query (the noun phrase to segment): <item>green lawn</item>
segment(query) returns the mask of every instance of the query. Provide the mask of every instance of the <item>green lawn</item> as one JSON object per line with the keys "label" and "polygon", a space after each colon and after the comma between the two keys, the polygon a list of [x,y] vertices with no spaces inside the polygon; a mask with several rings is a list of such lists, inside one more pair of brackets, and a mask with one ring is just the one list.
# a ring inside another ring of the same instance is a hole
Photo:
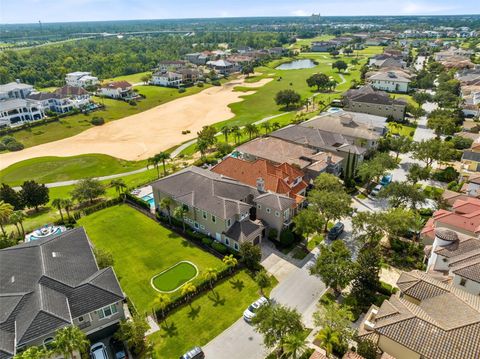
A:
{"label": "green lawn", "polygon": [[402,136],[413,138],[413,135],[415,131],[415,127],[406,125],[399,124],[397,123],[391,122],[387,124],[390,133],[395,134]]}
{"label": "green lawn", "polygon": [[149,337],[154,344],[156,353],[158,358],[177,358],[185,352],[195,346],[204,345],[221,333],[241,317],[244,310],[259,297],[258,287],[248,273],[241,271],[232,278],[223,281],[215,287],[213,291],[207,292],[192,302],[191,306],[185,306],[169,315],[166,321],[162,323],[160,331],[153,334]]}
{"label": "green lawn", "polygon": [[135,162],[118,159],[107,155],[99,154],[84,155],[69,157],[40,157],[22,161],[8,167],[0,172],[0,182],[15,186],[19,185],[27,180],[34,180],[40,183],[47,183],[79,179],[89,177],[96,177],[132,171],[146,166],[146,161]]}
{"label": "green lawn", "polygon": [[178,98],[188,96],[199,92],[209,86],[207,85],[202,88],[195,86],[187,88],[184,93],[179,93],[177,89],[153,86],[138,86],[134,88],[146,97],[133,106],[123,101],[103,98],[93,97],[95,102],[105,105],[105,109],[93,112],[87,115],[80,114],[64,117],[60,121],[47,124],[26,129],[11,134],[26,147],[30,147],[44,143],[50,142],[73,136],[93,126],[90,122],[93,117],[102,117],[107,122],[112,121],[141,112]]}
{"label": "green lawn", "polygon": [[110,78],[102,80],[102,83],[116,81],[127,81],[131,83],[133,86],[133,84],[142,82],[142,78],[147,75],[151,75],[151,72],[147,71],[148,72],[135,73],[135,74],[120,76],[112,78]]}
{"label": "green lawn", "polygon": [[162,273],[158,275],[153,278],[153,284],[155,287],[157,289],[164,292],[168,292],[173,291],[177,289],[182,285],[190,280],[198,274],[196,267],[192,264],[187,262],[180,262],[176,264]]}
{"label": "green lawn", "polygon": [[[198,248],[141,213],[124,204],[103,210],[82,218],[77,224],[84,226],[89,237],[95,246],[111,252],[115,261],[114,268],[123,289],[132,301],[139,312],[151,312],[158,292],[153,289],[150,283],[151,278],[179,262],[185,260],[195,263],[199,270],[199,281],[205,268],[219,268],[223,266],[222,261]],[[174,297],[179,294],[175,292],[170,295]]]}

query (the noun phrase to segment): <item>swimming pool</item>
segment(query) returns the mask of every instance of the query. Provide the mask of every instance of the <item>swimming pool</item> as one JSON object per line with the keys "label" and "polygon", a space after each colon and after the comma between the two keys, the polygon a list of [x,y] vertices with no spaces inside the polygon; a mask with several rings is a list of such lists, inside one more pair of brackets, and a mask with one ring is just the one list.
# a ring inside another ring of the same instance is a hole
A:
{"label": "swimming pool", "polygon": [[36,230],[29,234],[27,234],[25,238],[26,242],[33,241],[45,238],[59,235],[65,231],[66,231],[66,228],[62,226],[48,226],[48,225]]}
{"label": "swimming pool", "polygon": [[151,193],[146,195],[142,197],[140,198],[149,204],[152,209],[153,208],[155,207],[154,198],[153,193]]}

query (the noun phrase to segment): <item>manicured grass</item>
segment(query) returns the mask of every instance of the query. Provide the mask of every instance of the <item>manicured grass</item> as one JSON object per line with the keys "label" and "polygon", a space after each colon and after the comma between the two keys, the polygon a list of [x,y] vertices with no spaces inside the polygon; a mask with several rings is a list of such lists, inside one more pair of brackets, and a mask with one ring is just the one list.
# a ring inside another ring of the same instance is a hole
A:
{"label": "manicured grass", "polygon": [[[148,337],[153,341],[157,358],[177,358],[188,350],[197,345],[204,345],[221,333],[241,317],[244,310],[254,301],[259,298],[258,286],[247,272],[241,271],[231,278],[223,281],[215,287],[213,291],[209,291],[192,302],[190,306],[185,306],[174,312],[161,324],[161,330]],[[274,279],[273,286],[277,283]],[[267,295],[271,290],[266,290]]]}
{"label": "manicured grass", "polygon": [[407,137],[412,138],[415,131],[415,127],[406,125],[398,124],[393,122],[389,122],[388,125],[389,132],[392,134],[398,134],[398,135]]}
{"label": "manicured grass", "polygon": [[312,250],[324,241],[324,234],[316,234],[308,241],[307,245],[307,249],[310,251]]}
{"label": "manicured grass", "polygon": [[43,157],[35,158],[19,162],[1,171],[0,176],[0,182],[14,186],[19,185],[27,180],[34,180],[40,183],[47,183],[72,180],[90,177],[96,177],[132,171],[146,166],[146,161],[141,161],[137,162],[121,160],[107,155],[99,154],[84,155],[69,157]]}
{"label": "manicured grass", "polygon": [[153,284],[155,288],[161,291],[168,292],[173,291],[177,289],[185,283],[195,277],[198,273],[196,267],[192,264],[188,262],[179,262],[173,266],[153,278]]}
{"label": "manicured grass", "polygon": [[[78,225],[84,226],[89,237],[96,247],[109,251],[113,254],[115,270],[123,289],[132,301],[138,311],[142,313],[151,312],[158,293],[150,286],[150,281],[153,276],[181,261],[187,260],[195,263],[199,270],[199,279],[206,268],[220,268],[224,265],[219,259],[203,251],[189,242],[137,211],[126,205],[120,205],[105,209],[80,219]],[[177,292],[170,295],[177,296]]]}
{"label": "manicured grass", "polygon": [[152,86],[138,86],[134,88],[147,98],[139,100],[134,107],[126,102],[117,100],[96,97],[92,97],[95,102],[105,105],[105,109],[95,111],[87,115],[80,114],[64,117],[60,121],[51,123],[22,130],[11,134],[26,147],[30,147],[44,143],[50,142],[73,136],[93,126],[90,122],[93,117],[102,117],[107,122],[115,120],[144,111],[175,99],[195,94],[208,87],[210,85],[206,85],[202,88],[195,86],[187,88],[184,93],[179,93],[177,89]]}
{"label": "manicured grass", "polygon": [[144,76],[149,75],[152,73],[148,71],[147,72],[135,73],[135,74],[120,76],[112,78],[102,80],[102,83],[110,82],[115,81],[127,81],[131,83],[133,86],[133,84],[143,82],[142,79]]}

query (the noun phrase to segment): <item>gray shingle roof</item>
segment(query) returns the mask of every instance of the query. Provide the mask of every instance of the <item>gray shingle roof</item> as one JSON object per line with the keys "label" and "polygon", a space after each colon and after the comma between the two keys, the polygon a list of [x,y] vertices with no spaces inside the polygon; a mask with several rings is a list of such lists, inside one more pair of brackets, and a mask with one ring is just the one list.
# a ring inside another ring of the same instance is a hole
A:
{"label": "gray shingle roof", "polygon": [[[177,201],[206,211],[220,218],[227,219],[239,214],[243,214],[250,209],[254,201],[260,194],[256,188],[241,183],[237,181],[198,167],[189,167],[176,173],[156,181],[152,185],[153,188],[167,194],[173,199]],[[280,196],[275,193],[274,196]]]}
{"label": "gray shingle roof", "polygon": [[[35,338],[52,332],[71,323],[71,319],[121,300],[124,296],[112,268],[98,269],[88,238],[82,227],[65,232],[59,236],[30,242],[0,250],[0,329],[9,333],[16,332],[17,346]],[[0,350],[11,345],[0,342]]]}
{"label": "gray shingle roof", "polygon": [[251,235],[257,231],[263,228],[263,226],[252,221],[248,219],[240,221],[236,221],[228,230],[225,235],[234,240],[241,243],[247,239]]}
{"label": "gray shingle roof", "polygon": [[471,151],[467,150],[463,151],[462,160],[468,160],[478,162],[480,162],[480,153],[478,152]]}

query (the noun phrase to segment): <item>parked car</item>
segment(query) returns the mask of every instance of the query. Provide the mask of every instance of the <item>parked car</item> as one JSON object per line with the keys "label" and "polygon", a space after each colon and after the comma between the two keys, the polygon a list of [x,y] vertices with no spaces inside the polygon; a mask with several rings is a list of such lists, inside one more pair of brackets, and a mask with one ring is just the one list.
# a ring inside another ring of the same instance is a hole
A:
{"label": "parked car", "polygon": [[118,340],[113,337],[112,336],[109,343],[112,351],[114,355],[115,359],[128,359],[128,357],[127,352],[123,343],[123,342]]}
{"label": "parked car", "polygon": [[262,297],[253,303],[244,311],[243,316],[245,321],[250,322],[255,316],[259,308],[267,304],[268,304],[268,299],[264,297]]}
{"label": "parked car", "polygon": [[197,346],[193,348],[181,356],[180,359],[204,359],[205,357],[205,355],[202,349],[202,348]]}
{"label": "parked car", "polygon": [[380,181],[380,185],[385,186],[386,186],[391,183],[392,179],[392,174],[387,174],[385,175],[384,175]]}
{"label": "parked car", "polygon": [[344,224],[341,222],[337,222],[330,230],[327,235],[327,239],[331,240],[335,240],[340,236],[344,229]]}
{"label": "parked car", "polygon": [[380,185],[376,185],[374,189],[372,190],[370,194],[373,196],[377,196],[379,192],[383,189],[383,186],[379,184]]}
{"label": "parked car", "polygon": [[99,342],[100,343],[93,344],[90,349],[90,355],[92,359],[109,359],[109,358],[106,347],[103,343]]}

